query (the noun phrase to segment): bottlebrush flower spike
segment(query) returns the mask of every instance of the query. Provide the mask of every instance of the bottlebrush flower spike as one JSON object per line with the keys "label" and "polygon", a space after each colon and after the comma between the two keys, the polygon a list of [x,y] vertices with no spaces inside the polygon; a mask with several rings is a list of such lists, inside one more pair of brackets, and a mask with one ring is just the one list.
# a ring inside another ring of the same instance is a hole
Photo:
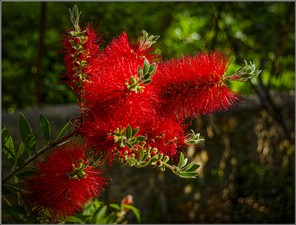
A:
{"label": "bottlebrush flower spike", "polygon": [[52,221],[57,221],[62,218],[69,216],[80,210],[83,205],[88,201],[100,194],[106,184],[106,179],[101,177],[101,172],[96,168],[90,165],[90,162],[87,158],[85,148],[80,144],[70,142],[52,151],[44,162],[38,162],[36,165],[36,171],[34,175],[24,182],[23,188],[25,191],[23,196],[28,205],[32,208],[36,207],[38,212],[48,214]]}
{"label": "bottlebrush flower spike", "polygon": [[74,10],[70,11],[70,17],[73,24],[74,30],[69,31],[63,38],[62,44],[66,50],[62,51],[65,53],[64,60],[67,69],[65,77],[67,78],[67,84],[71,87],[73,91],[77,93],[80,99],[81,92],[83,88],[82,86],[85,81],[89,80],[89,76],[96,74],[98,67],[94,65],[98,55],[99,55],[99,46],[101,42],[101,38],[97,35],[96,31],[88,24],[83,31],[80,27],[79,22],[80,13],[75,5],[73,9]]}
{"label": "bottlebrush flower spike", "polygon": [[[113,64],[109,63],[106,64],[101,67],[98,76],[92,78],[91,82],[85,84],[83,98],[85,101],[84,108],[88,109],[88,111],[93,110],[97,111],[104,110],[110,114],[116,114],[120,117],[124,118],[128,121],[140,117],[148,117],[155,114],[154,105],[159,104],[159,98],[157,92],[152,87],[148,87],[147,83],[151,82],[152,77],[156,69],[154,64],[148,66],[148,72],[144,74],[146,60],[139,58],[131,58],[119,57]],[[144,73],[142,77],[141,76],[140,72]]]}
{"label": "bottlebrush flower spike", "polygon": [[113,39],[110,44],[106,47],[105,52],[107,56],[105,61],[106,63],[117,59],[121,57],[129,58],[136,58],[147,59],[150,61],[152,61],[159,57],[158,56],[157,54],[152,54],[152,51],[156,49],[152,45],[155,44],[158,37],[153,35],[149,36],[147,32],[142,30],[142,34],[135,43],[129,41],[128,35],[126,32],[122,32],[118,37]]}
{"label": "bottlebrush flower spike", "polygon": [[195,116],[199,114],[210,114],[216,111],[225,110],[233,106],[237,100],[239,100],[238,96],[223,84],[223,78],[229,65],[229,60],[227,56],[220,52],[211,52],[208,54],[204,53],[200,53],[193,57],[182,57],[181,59],[168,61],[158,65],[158,69],[156,74],[154,77],[154,85],[157,85],[161,92],[160,96],[164,103],[162,105],[160,109],[161,114],[182,120],[187,117]]}
{"label": "bottlebrush flower spike", "polygon": [[[124,131],[126,127],[131,126],[129,127],[135,128],[140,126],[144,123],[144,119],[141,120],[136,118],[129,115],[129,119],[127,121],[126,117],[122,117],[115,114],[111,114],[107,113],[103,110],[89,110],[84,113],[83,121],[79,127],[77,128],[77,132],[83,137],[89,147],[95,149],[98,154],[108,156],[111,163],[114,157],[128,149],[127,145],[122,145],[120,141],[120,137],[119,132]],[[141,129],[138,134],[140,136],[143,134]]]}
{"label": "bottlebrush flower spike", "polygon": [[174,120],[169,119],[171,118],[158,117],[157,119],[149,120],[147,121],[145,130],[146,130],[145,135],[147,138],[146,143],[147,141],[146,147],[157,148],[158,152],[173,159],[178,155],[178,151],[185,147],[186,147],[185,142],[186,137],[184,131],[186,127],[182,124]]}

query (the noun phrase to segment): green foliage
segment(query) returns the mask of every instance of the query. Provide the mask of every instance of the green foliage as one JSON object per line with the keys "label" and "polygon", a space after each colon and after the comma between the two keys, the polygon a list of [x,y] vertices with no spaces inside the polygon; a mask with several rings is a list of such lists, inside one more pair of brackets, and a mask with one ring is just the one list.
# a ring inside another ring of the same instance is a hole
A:
{"label": "green foliage", "polygon": [[136,135],[139,129],[138,127],[132,129],[130,125],[127,126],[127,127],[123,129],[117,128],[117,129],[113,134],[114,139],[114,143],[118,143],[118,145],[121,149],[122,148],[126,146],[131,149],[133,149],[134,146],[146,140],[147,138],[143,136],[138,136]]}
{"label": "green foliage", "polygon": [[[37,215],[34,208],[30,209],[22,202],[20,197],[24,191],[21,187],[24,180],[35,173],[35,168],[24,164],[26,157],[33,158],[32,154],[36,151],[36,139],[33,133],[31,126],[26,118],[24,114],[20,113],[19,122],[19,128],[23,142],[22,140],[17,153],[14,144],[13,139],[4,125],[2,129],[2,143],[3,155],[10,161],[12,170],[16,172],[12,175],[12,182],[6,183],[8,175],[4,176],[2,188],[2,198],[3,202],[2,209],[3,223],[49,223],[46,218]],[[137,221],[140,222],[140,211],[132,205],[121,204],[119,205],[115,203],[108,205],[95,199],[94,201],[90,202],[84,207],[82,212],[76,215],[70,216],[59,222],[66,223],[83,224],[88,223],[105,224],[110,223],[115,224],[125,222],[125,216],[130,211],[133,213]],[[39,126],[42,133],[48,144],[52,144],[51,139],[51,126],[47,118],[42,114],[40,114],[39,121]],[[54,141],[57,141],[64,136],[70,129],[70,123],[67,123],[58,134]],[[130,138],[137,134],[139,128],[132,129],[129,125],[125,131],[125,135]],[[25,166],[20,171],[15,170],[21,166]]]}
{"label": "green foliage", "polygon": [[6,127],[5,126],[2,130],[2,147],[3,153],[14,167],[15,163],[16,165],[15,158],[15,150],[13,140],[9,133],[8,132]]}
{"label": "green foliage", "polygon": [[180,155],[179,162],[177,166],[172,171],[178,176],[182,178],[196,178],[198,175],[199,174],[195,171],[201,166],[193,162],[189,162],[191,163],[187,164],[188,160],[189,159],[185,158],[183,153],[181,151]]}
{"label": "green foliage", "polygon": [[92,224],[114,224],[123,223],[126,215],[130,210],[133,213],[139,223],[140,221],[140,212],[138,209],[131,205],[123,204],[117,204],[113,203],[108,205],[96,199],[94,199],[94,200],[87,204],[83,207],[83,211],[78,215],[83,223]]}

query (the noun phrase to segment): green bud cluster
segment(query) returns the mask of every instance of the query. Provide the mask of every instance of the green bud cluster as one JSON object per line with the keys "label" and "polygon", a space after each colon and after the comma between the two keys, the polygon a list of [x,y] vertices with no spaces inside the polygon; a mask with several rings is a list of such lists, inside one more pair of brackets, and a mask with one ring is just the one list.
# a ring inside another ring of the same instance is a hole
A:
{"label": "green bud cluster", "polygon": [[80,88],[82,84],[86,79],[87,78],[87,74],[83,73],[83,69],[87,64],[86,60],[80,58],[81,55],[86,55],[85,52],[83,45],[87,40],[86,34],[86,30],[81,31],[80,27],[79,26],[79,19],[81,12],[79,12],[77,6],[75,5],[71,11],[70,9],[70,18],[74,28],[74,30],[70,31],[69,30],[69,35],[73,37],[69,41],[73,49],[75,49],[75,53],[71,55],[73,60],[73,66],[74,76],[73,83],[74,83],[76,87]]}
{"label": "green bud cluster", "polygon": [[130,125],[129,124],[126,128],[120,129],[122,128],[118,128],[113,132],[114,142],[115,143],[117,143],[120,148],[128,147],[129,149],[133,149],[135,145],[138,145],[139,143],[144,142],[147,138],[143,136],[136,136],[138,132],[139,128],[139,127],[132,129]]}
{"label": "green bud cluster", "polygon": [[137,76],[131,76],[129,80],[126,83],[128,90],[135,91],[136,93],[140,93],[144,91],[144,86],[142,85],[146,85],[148,84],[152,81],[152,77],[153,77],[156,71],[156,64],[154,63],[150,64],[148,60],[146,59],[144,60],[143,69],[139,66],[138,67],[138,72]]}
{"label": "green bud cluster", "polygon": [[232,80],[242,82],[244,82],[259,75],[261,72],[261,70],[257,70],[256,67],[257,66],[250,61],[249,64],[245,59],[245,66],[239,69],[233,74],[229,76],[224,77],[224,80]]}
{"label": "green bud cluster", "polygon": [[169,161],[169,157],[164,155],[164,154],[158,152],[157,148],[153,148],[149,147],[150,148],[139,147],[135,152],[134,150],[135,153],[129,155],[126,153],[124,154],[124,158],[121,158],[120,161],[131,167],[134,166],[137,168],[140,168],[145,167],[150,165],[151,167],[156,168],[156,167],[160,169],[161,171],[165,171],[166,166],[168,161]]}
{"label": "green bud cluster", "polygon": [[199,175],[198,174],[196,171],[200,166],[201,165],[194,163],[196,162],[192,162],[188,164],[187,165],[188,160],[189,159],[185,158],[183,153],[180,153],[180,156],[179,161],[177,166],[171,166],[170,170],[171,169],[173,173],[182,178],[195,178]]}
{"label": "green bud cluster", "polygon": [[77,162],[77,168],[74,163],[73,165],[72,163],[72,172],[68,175],[69,179],[76,179],[80,180],[87,177],[88,176],[86,172],[85,171],[87,166],[86,165],[85,163],[84,165],[84,161],[85,160],[81,159]]}
{"label": "green bud cluster", "polygon": [[139,41],[140,42],[139,45],[140,45],[142,49],[149,49],[152,45],[156,43],[156,42],[159,37],[159,36],[150,35],[149,37],[149,35],[144,29],[142,32],[142,35]]}
{"label": "green bud cluster", "polygon": [[205,140],[200,138],[200,133],[195,134],[195,133],[192,129],[191,131],[192,133],[188,135],[187,136],[186,141],[185,139],[185,144],[192,145],[198,144],[200,142]]}
{"label": "green bud cluster", "polygon": [[[182,178],[195,178],[198,174],[196,171],[200,166],[194,162],[187,164],[188,159],[184,157],[183,153],[180,154],[179,162],[177,166],[168,164],[170,158],[162,153],[159,152],[157,148],[147,147],[145,141],[147,138],[143,136],[136,136],[137,132],[138,134],[139,127],[132,129],[130,125],[125,128],[118,128],[112,133],[114,139],[114,143],[117,143],[120,148],[128,147],[128,149],[123,152],[123,157],[118,151],[117,155],[120,162],[132,167],[140,168],[150,166],[153,168],[159,168],[162,172],[167,168],[171,169],[173,173]],[[186,144],[195,144],[201,141],[200,134],[195,134],[193,130],[192,133]]]}

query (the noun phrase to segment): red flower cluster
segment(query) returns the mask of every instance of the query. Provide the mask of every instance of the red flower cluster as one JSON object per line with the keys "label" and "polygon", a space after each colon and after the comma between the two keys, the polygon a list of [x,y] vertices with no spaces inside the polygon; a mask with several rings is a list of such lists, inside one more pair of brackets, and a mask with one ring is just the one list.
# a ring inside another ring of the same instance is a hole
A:
{"label": "red flower cluster", "polygon": [[101,38],[97,34],[95,30],[90,27],[88,24],[83,31],[79,28],[78,30],[73,31],[69,31],[63,38],[62,43],[65,49],[63,52],[65,53],[64,60],[67,69],[66,76],[68,85],[72,88],[72,90],[78,94],[78,96],[81,95],[82,85],[88,80],[90,75],[97,74],[98,66],[91,66],[94,64],[93,61],[96,61],[99,51],[98,47],[101,43]]}
{"label": "red flower cluster", "polygon": [[[144,30],[142,35],[136,42],[131,42],[125,32],[114,38],[103,52],[89,51],[91,61],[87,61],[84,68],[91,68],[91,72],[82,88],[81,97],[83,104],[81,108],[82,120],[77,129],[88,145],[100,152],[108,153],[111,159],[125,148],[125,144],[119,147],[113,135],[117,129],[123,130],[129,125],[133,128],[139,127],[139,134],[148,138],[145,142],[147,147],[157,148],[159,153],[172,157],[178,156],[178,149],[185,146],[186,137],[184,126],[184,119],[202,114],[209,114],[216,111],[225,110],[233,106],[239,97],[223,84],[223,77],[229,65],[229,59],[225,54],[220,52],[200,53],[195,56],[186,57],[158,63],[159,56],[153,53],[155,41],[158,37],[148,35]],[[69,71],[72,64],[65,58]],[[64,41],[65,47],[70,46]],[[83,52],[88,52],[86,46]],[[89,39],[94,43],[95,38]],[[72,79],[71,72],[68,79]]]}
{"label": "red flower cluster", "polygon": [[224,54],[218,51],[216,52],[204,53],[200,53],[192,57],[183,57],[180,59],[175,59],[162,63],[158,68],[157,73],[154,78],[154,85],[159,87],[160,93],[160,98],[162,99],[162,103],[160,110],[160,114],[182,120],[187,117],[195,117],[201,114],[210,114],[216,111],[225,110],[231,107],[238,99],[237,95],[223,84],[222,80],[229,65],[229,58]]}
{"label": "red flower cluster", "polygon": [[36,207],[37,211],[47,212],[50,219],[55,220],[69,216],[80,210],[85,203],[100,194],[106,184],[106,178],[101,178],[101,172],[89,164],[86,155],[85,149],[81,144],[75,143],[68,143],[59,148],[52,150],[44,162],[38,162],[36,166],[36,171],[34,175],[24,182],[23,188],[25,191],[23,196],[32,209]]}

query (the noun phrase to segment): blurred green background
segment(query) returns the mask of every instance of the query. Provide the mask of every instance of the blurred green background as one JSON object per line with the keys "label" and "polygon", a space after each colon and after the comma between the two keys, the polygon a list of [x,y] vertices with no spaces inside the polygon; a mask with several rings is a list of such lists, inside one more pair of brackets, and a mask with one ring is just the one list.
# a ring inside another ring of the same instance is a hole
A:
{"label": "blurred green background", "polygon": [[250,97],[249,104],[239,106],[237,110],[200,118],[193,123],[205,138],[205,144],[195,149],[188,149],[187,156],[202,162],[202,176],[196,181],[183,181],[165,172],[164,176],[149,170],[134,170],[120,167],[121,174],[127,174],[127,179],[121,179],[116,171],[111,174],[117,176],[106,192],[105,201],[118,201],[129,191],[133,191],[136,206],[143,211],[143,223],[295,223],[295,217],[295,153],[294,149],[295,113],[295,2],[255,2],[251,3],[241,2],[214,3],[196,2],[185,3],[177,2],[108,2],[77,3],[39,2],[24,3],[18,2],[3,2],[2,7],[2,111],[8,114],[37,107],[76,103],[75,96],[69,88],[62,83],[61,75],[65,72],[62,61],[60,40],[66,29],[71,27],[68,8],[72,8],[76,4],[82,12],[81,23],[94,22],[105,39],[104,48],[111,39],[126,30],[131,38],[137,38],[143,29],[152,34],[161,36],[158,41],[163,60],[184,55],[192,55],[199,51],[207,51],[219,49],[231,52],[234,60],[228,72],[230,74],[244,64],[244,59],[253,61],[263,72],[258,78],[243,84],[235,82],[229,84],[233,90]]}

